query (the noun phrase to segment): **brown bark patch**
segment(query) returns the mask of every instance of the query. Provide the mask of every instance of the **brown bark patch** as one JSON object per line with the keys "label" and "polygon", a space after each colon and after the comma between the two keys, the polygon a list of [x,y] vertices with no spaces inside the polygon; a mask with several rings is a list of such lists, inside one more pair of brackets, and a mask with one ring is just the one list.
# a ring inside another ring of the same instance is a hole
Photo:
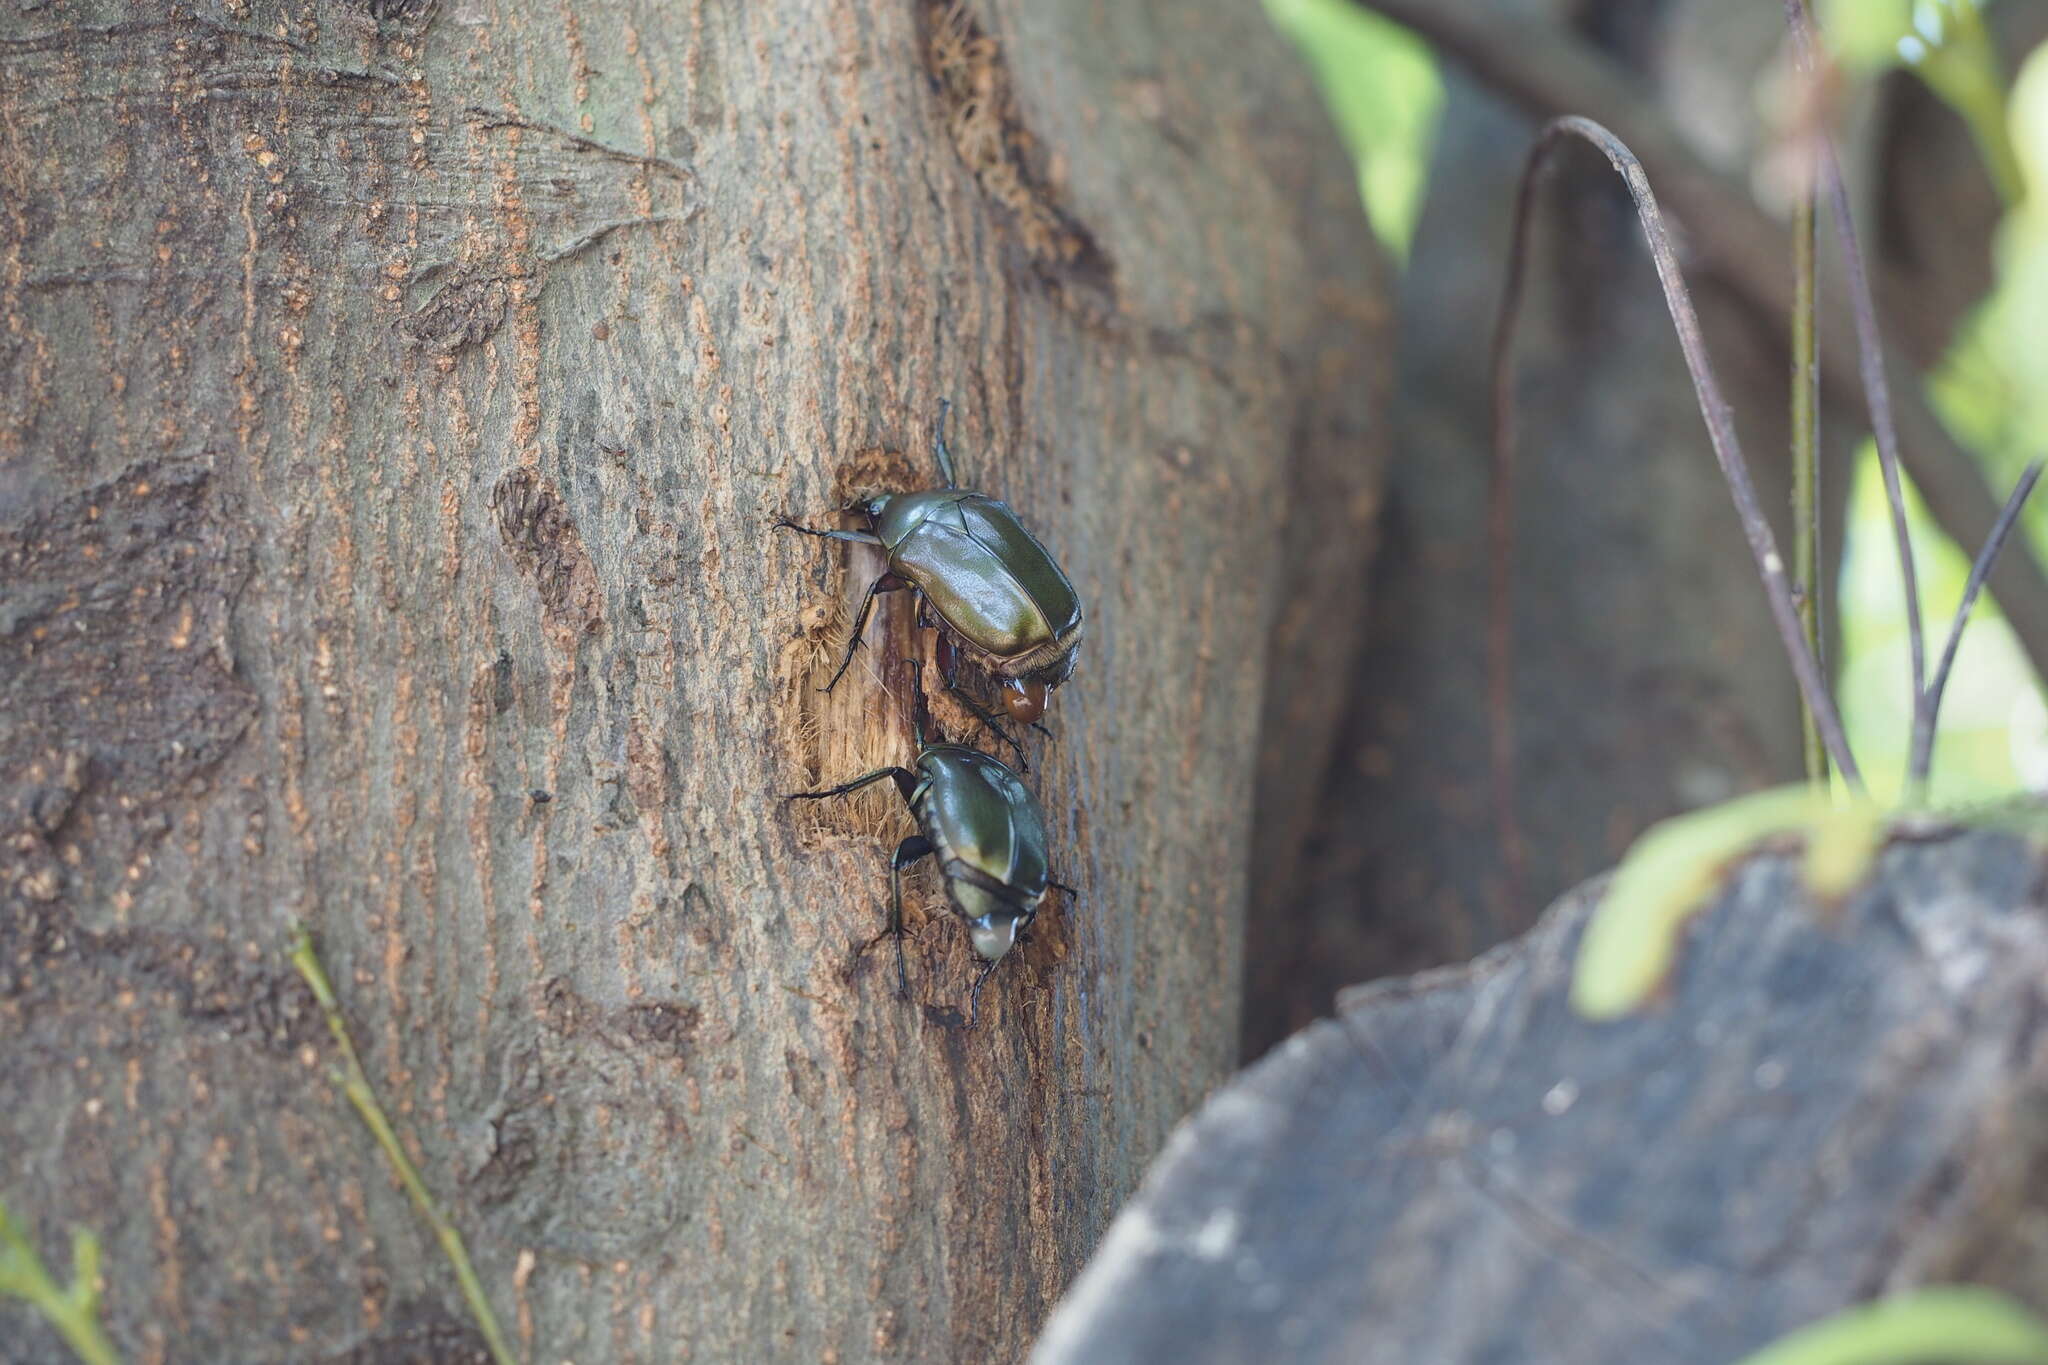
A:
{"label": "brown bark patch", "polygon": [[502,542],[521,573],[536,584],[548,633],[560,649],[573,650],[577,641],[603,628],[602,602],[595,572],[576,525],[553,483],[532,469],[521,467],[500,478],[490,500]]}
{"label": "brown bark patch", "polygon": [[[618,1009],[579,994],[558,977],[540,988],[538,1006],[542,1026],[512,1052],[490,1114],[486,1153],[466,1183],[481,1205],[502,1205],[525,1241],[542,1248],[594,1261],[654,1252],[695,1216],[687,1193],[689,1160],[677,1160],[698,1145],[684,1111],[693,1088],[691,1043],[704,1019],[695,1003],[657,1001]],[[661,1133],[658,1145],[627,1145],[627,1135],[638,1132]]]}
{"label": "brown bark patch", "polygon": [[9,586],[0,606],[0,710],[14,722],[0,729],[0,886],[42,902],[64,893],[111,895],[120,909],[145,874],[151,846],[167,831],[182,800],[204,792],[210,773],[239,740],[257,710],[253,694],[237,673],[227,645],[228,610],[250,567],[239,520],[217,495],[208,470],[195,461],[148,460],[103,483],[0,527],[0,580]]}
{"label": "brown bark patch", "polygon": [[120,930],[98,935],[80,933],[50,912],[33,910],[28,914],[0,917],[0,999],[13,1008],[31,1008],[43,1002],[56,1010],[65,999],[110,999],[121,1014],[158,1020],[183,1019],[277,1056],[288,1057],[326,1037],[322,1018],[310,992],[296,974],[242,958],[220,945],[177,932]]}
{"label": "brown bark patch", "polygon": [[398,1309],[388,1327],[342,1354],[319,1357],[333,1365],[489,1365],[492,1356],[475,1326],[449,1316],[444,1309],[410,1301]]}
{"label": "brown bark patch", "polygon": [[503,325],[508,311],[510,292],[507,279],[500,274],[483,273],[465,265],[401,323],[402,330],[425,348],[448,355],[466,346],[480,345]]}
{"label": "brown bark patch", "polygon": [[1001,46],[980,27],[965,5],[953,0],[934,0],[925,7],[927,66],[940,91],[951,141],[985,196],[1005,210],[1001,217],[1039,269],[1056,268],[1057,275],[1088,284],[1113,303],[1115,291],[1113,265],[1092,234],[1063,207],[1043,167],[1038,142],[1023,123]]}

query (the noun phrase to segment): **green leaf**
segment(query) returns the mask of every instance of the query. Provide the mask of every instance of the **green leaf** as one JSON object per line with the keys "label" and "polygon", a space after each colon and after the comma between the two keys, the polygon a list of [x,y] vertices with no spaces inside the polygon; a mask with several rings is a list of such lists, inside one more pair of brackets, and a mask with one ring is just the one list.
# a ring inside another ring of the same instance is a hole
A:
{"label": "green leaf", "polygon": [[1724,870],[1766,838],[1790,834],[1809,836],[1805,874],[1810,891],[1821,899],[1839,899],[1863,879],[1883,836],[1883,821],[1866,802],[1839,807],[1827,796],[1804,784],[1763,791],[1661,822],[1644,833],[1625,855],[1583,936],[1574,969],[1570,1002],[1583,1017],[1609,1021],[1640,1009],[1669,976],[1679,951],[1685,926],[1719,888]]}
{"label": "green leaf", "polygon": [[1295,43],[1316,74],[1333,119],[1357,162],[1361,195],[1376,235],[1396,259],[1405,261],[1423,200],[1436,124],[1444,96],[1431,49],[1411,32],[1346,0],[1265,0],[1269,19]]}
{"label": "green leaf", "polygon": [[1907,1365],[1938,1361],[1956,1365],[2040,1365],[2048,1360],[2048,1327],[2027,1308],[1995,1290],[1967,1286],[1943,1286],[1912,1291],[1847,1310],[1796,1331],[1741,1360],[1737,1365]]}

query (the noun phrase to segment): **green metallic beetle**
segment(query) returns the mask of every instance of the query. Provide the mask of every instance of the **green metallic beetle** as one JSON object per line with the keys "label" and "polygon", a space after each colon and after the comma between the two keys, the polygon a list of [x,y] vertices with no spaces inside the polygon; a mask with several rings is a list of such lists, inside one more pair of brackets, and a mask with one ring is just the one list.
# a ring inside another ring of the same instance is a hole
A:
{"label": "green metallic beetle", "polygon": [[975,952],[985,961],[971,988],[968,1028],[975,1026],[980,987],[1033,921],[1050,887],[1074,896],[1074,890],[1050,879],[1046,824],[1040,804],[1015,771],[989,754],[965,746],[926,742],[921,660],[908,660],[914,671],[914,732],[918,749],[913,768],[883,767],[828,790],[788,794],[784,800],[817,800],[846,795],[886,778],[892,779],[918,822],[920,832],[901,841],[891,860],[888,932],[896,941],[899,998],[909,998],[900,882],[902,871],[926,856],[937,856],[952,911],[965,922]]}
{"label": "green metallic beetle", "polygon": [[1016,748],[1016,742],[957,683],[957,650],[972,654],[997,681],[1004,714],[1022,724],[1035,725],[1044,713],[1048,693],[1069,679],[1074,669],[1084,624],[1079,595],[1057,563],[1004,502],[956,487],[953,462],[943,435],[950,404],[942,401],[934,429],[935,457],[945,481],[944,489],[876,496],[859,505],[871,524],[868,531],[819,530],[781,519],[776,526],[823,538],[881,546],[887,555],[888,569],[870,584],[857,615],[844,659],[824,690],[830,691],[847,671],[858,648],[876,596],[909,588],[920,596],[920,621],[931,624],[926,607],[942,627],[939,656],[945,681],[996,734]]}

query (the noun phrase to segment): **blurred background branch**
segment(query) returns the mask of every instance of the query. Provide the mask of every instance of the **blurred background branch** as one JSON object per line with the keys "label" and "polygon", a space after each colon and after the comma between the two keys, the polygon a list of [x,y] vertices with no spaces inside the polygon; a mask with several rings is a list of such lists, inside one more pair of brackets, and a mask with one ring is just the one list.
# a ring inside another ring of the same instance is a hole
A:
{"label": "blurred background branch", "polygon": [[[1370,8],[1408,27],[1537,119],[1579,113],[1613,128],[1636,152],[1704,262],[1771,318],[1784,317],[1792,307],[1791,242],[1787,229],[1769,218],[1740,186],[1706,165],[1667,118],[1619,66],[1569,30],[1553,23],[1521,18],[1473,0],[1369,0]],[[1916,386],[1901,383],[1897,395],[1901,450],[1929,512],[1951,538],[1968,546],[1984,542],[1996,521],[2000,504],[1972,456],[1941,424]],[[1993,586],[2007,618],[2037,670],[2048,668],[2048,584],[2035,553],[2013,553],[1994,574]],[[1839,282],[1823,280],[1819,297],[1823,384],[1838,390],[1857,385],[1851,314]],[[1880,266],[1873,281],[1888,336],[1914,305],[1905,284]],[[1887,348],[1887,369],[1900,377],[1914,373],[1895,345]]]}
{"label": "blurred background branch", "polygon": [[[2048,439],[2048,355],[2033,320],[2048,314],[2048,218],[2023,193],[2048,156],[2048,61],[2028,58],[2048,30],[2048,5],[1852,0],[1817,4],[1830,60],[1818,108],[1801,108],[1777,5],[1688,0],[1267,0],[1267,13],[1305,56],[1354,155],[1370,222],[1403,271],[1393,327],[1400,368],[1389,415],[1393,447],[1367,610],[1325,779],[1261,785],[1245,1047],[1249,1055],[1323,1011],[1340,984],[1462,958],[1523,929],[1546,899],[1606,865],[1658,817],[1794,778],[1801,769],[1795,691],[1774,658],[1767,617],[1722,503],[1638,230],[1603,170],[1581,155],[1560,159],[1541,194],[1520,405],[1527,465],[1516,523],[1513,715],[1528,878],[1520,896],[1491,823],[1484,718],[1484,338],[1501,286],[1517,157],[1541,118],[1568,111],[1601,119],[1636,147],[1666,208],[1767,507],[1789,534],[1788,317],[1793,299],[1791,138],[1819,117],[1836,133],[1879,304],[1923,617],[1949,620],[2005,491]],[[1903,791],[1913,731],[1908,615],[1869,422],[1840,254],[1826,225],[1820,263],[1820,633],[1846,726],[1876,798]],[[1962,648],[1936,746],[1932,800],[1969,801],[2048,781],[2048,718],[2035,673],[2048,648],[2047,511],[2028,510]]]}

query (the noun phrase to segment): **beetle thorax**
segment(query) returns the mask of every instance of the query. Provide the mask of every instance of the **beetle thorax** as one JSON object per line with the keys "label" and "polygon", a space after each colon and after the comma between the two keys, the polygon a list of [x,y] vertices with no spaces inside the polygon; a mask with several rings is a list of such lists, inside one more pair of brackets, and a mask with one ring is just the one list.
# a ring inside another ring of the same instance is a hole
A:
{"label": "beetle thorax", "polygon": [[914,532],[937,509],[962,498],[980,496],[942,489],[903,493],[885,493],[870,499],[866,505],[876,533],[886,547],[893,549]]}

